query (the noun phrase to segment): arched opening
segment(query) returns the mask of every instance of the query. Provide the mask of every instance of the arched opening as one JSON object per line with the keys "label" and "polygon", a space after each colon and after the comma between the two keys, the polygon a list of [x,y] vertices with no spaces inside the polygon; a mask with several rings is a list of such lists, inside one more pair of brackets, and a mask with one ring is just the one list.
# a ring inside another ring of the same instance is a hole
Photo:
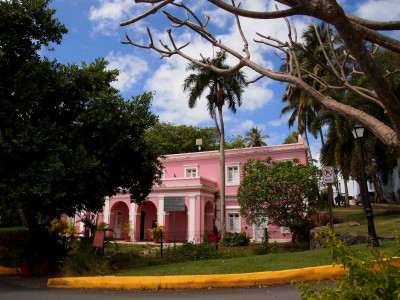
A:
{"label": "arched opening", "polygon": [[111,207],[110,212],[110,222],[109,227],[114,230],[113,231],[113,237],[116,239],[121,239],[130,233],[123,232],[122,227],[123,229],[123,224],[129,222],[129,209],[126,203],[122,202],[123,201],[118,201]]}
{"label": "arched opening", "polygon": [[135,240],[144,241],[150,241],[151,239],[148,229],[152,228],[152,227],[156,226],[157,222],[157,209],[154,203],[150,201],[145,201],[140,205],[138,206],[137,211],[137,215],[135,227],[137,229],[134,233],[135,237]]}

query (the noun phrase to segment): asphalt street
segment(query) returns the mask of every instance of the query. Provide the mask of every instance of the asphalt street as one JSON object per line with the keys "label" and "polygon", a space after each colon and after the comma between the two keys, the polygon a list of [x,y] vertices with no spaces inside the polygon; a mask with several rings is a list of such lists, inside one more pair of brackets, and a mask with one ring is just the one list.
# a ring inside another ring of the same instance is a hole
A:
{"label": "asphalt street", "polygon": [[119,290],[97,289],[55,289],[46,287],[47,278],[22,278],[15,276],[8,276],[6,277],[0,277],[0,299],[5,300],[23,300],[27,299],[32,300],[63,300],[78,299],[92,300],[107,299],[120,300],[124,299],[147,300],[154,300],[158,299],[171,300],[177,299],[206,300],[212,299],[225,300],[239,300],[246,299],[269,300],[275,299],[290,300],[295,300],[300,299],[300,295],[294,285],[284,285],[265,287],[239,288],[218,288],[187,290]]}

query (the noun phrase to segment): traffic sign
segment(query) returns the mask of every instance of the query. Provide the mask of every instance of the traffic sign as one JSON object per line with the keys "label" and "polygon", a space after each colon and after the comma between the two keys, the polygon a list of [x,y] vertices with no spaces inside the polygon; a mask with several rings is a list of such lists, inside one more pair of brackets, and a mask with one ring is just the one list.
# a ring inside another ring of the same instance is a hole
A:
{"label": "traffic sign", "polygon": [[322,168],[323,178],[324,183],[333,183],[334,181],[334,171],[333,167],[329,166],[327,166]]}

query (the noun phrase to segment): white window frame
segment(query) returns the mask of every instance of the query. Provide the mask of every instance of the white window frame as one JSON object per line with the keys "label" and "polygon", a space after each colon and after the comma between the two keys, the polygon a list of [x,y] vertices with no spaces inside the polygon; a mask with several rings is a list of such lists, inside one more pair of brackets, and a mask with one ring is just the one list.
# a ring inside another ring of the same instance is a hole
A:
{"label": "white window frame", "polygon": [[[198,172],[198,165],[186,165],[188,166],[184,166],[184,174],[185,178],[197,178],[199,177]],[[190,177],[189,175],[190,173]],[[193,175],[194,173],[194,177]]]}
{"label": "white window frame", "polygon": [[[227,186],[238,185],[240,184],[240,165],[241,164],[237,163],[226,164],[226,184]],[[236,177],[233,173],[232,179],[230,181],[230,170],[233,170],[233,168],[237,168]]]}
{"label": "white window frame", "polygon": [[[239,212],[234,212],[228,212],[227,216],[228,222],[228,229],[227,231],[232,233],[237,232],[241,232],[241,218]],[[231,223],[232,220],[232,225]]]}
{"label": "white window frame", "polygon": [[281,233],[282,234],[291,234],[289,227],[280,227]]}

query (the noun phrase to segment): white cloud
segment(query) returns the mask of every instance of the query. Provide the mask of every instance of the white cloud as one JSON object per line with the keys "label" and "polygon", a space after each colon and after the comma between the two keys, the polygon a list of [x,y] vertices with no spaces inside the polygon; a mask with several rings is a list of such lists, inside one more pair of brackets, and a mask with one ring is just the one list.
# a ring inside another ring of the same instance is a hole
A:
{"label": "white cloud", "polygon": [[[285,114],[287,115],[284,115],[278,119],[271,120],[268,122],[268,126],[271,127],[279,127],[285,125],[287,125],[290,114]],[[295,130],[294,128],[293,130]]]}
{"label": "white cloud", "polygon": [[375,20],[385,21],[396,20],[400,19],[400,5],[399,1],[389,0],[369,0],[362,3],[357,3],[357,7],[355,13],[357,16],[368,19]]}
{"label": "white cloud", "polygon": [[[249,119],[243,120],[238,121],[235,117],[228,117],[226,121],[226,130],[228,133],[228,135],[235,135],[239,134],[243,136],[244,137],[251,128],[254,127],[261,129],[261,135],[271,135],[267,132],[265,124],[261,123],[257,123],[252,120]],[[270,139],[265,139],[268,140]]]}
{"label": "white cloud", "polygon": [[[258,126],[257,126],[253,120],[252,120],[246,119],[248,120],[242,120],[239,122],[237,122],[231,126],[227,126],[225,127],[229,128],[229,134],[235,135],[233,134],[239,134],[243,136],[243,138],[246,134],[250,129],[250,128],[255,127],[261,128],[264,125]],[[227,125],[232,122],[232,119],[228,119],[230,120],[227,120]]]}
{"label": "white cloud", "polygon": [[229,13],[228,13],[225,11],[218,9],[214,9],[212,10],[208,10],[204,11],[204,14],[210,17],[210,23],[214,25],[221,29],[231,25],[231,19]]}
{"label": "white cloud", "polygon": [[88,18],[93,24],[92,30],[95,33],[111,36],[116,34],[119,27],[119,23],[127,20],[138,13],[138,12],[133,13],[133,9],[135,2],[131,0],[98,0],[98,6],[91,6]]}
{"label": "white cloud", "polygon": [[137,57],[133,55],[126,55],[119,53],[110,52],[105,59],[110,63],[107,67],[108,70],[117,69],[120,71],[117,81],[113,82],[111,85],[122,92],[128,91],[137,83],[139,79],[143,78],[144,75],[149,69],[146,61]]}
{"label": "white cloud", "polygon": [[262,108],[269,102],[273,99],[273,91],[268,88],[264,85],[260,84],[261,85],[255,84],[251,84],[246,88],[244,93],[243,96],[242,106],[239,108],[248,111],[252,111],[257,110]]}
{"label": "white cloud", "polygon": [[183,93],[182,86],[184,79],[187,75],[185,70],[186,62],[181,59],[173,57],[167,60],[156,70],[154,70],[153,74],[146,83],[146,90],[155,91],[155,95],[153,103],[153,107],[156,109],[161,121],[174,123],[175,124],[197,125],[203,122],[207,122],[211,119],[206,109],[206,103],[204,99],[199,99],[196,108],[192,109],[189,108],[187,102],[187,96]]}

